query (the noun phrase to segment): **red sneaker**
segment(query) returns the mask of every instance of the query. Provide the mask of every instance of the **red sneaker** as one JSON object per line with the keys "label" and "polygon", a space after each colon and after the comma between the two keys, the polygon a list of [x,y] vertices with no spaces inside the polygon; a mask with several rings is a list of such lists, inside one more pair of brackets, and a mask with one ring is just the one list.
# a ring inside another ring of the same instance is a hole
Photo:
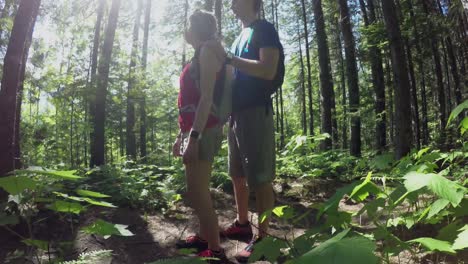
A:
{"label": "red sneaker", "polygon": [[214,264],[229,263],[229,261],[227,258],[223,249],[218,252],[214,251],[210,250],[212,249],[208,249],[198,254],[198,257],[202,258],[206,258],[207,263]]}
{"label": "red sneaker", "polygon": [[[260,239],[262,238],[257,237],[253,239],[252,239],[248,245],[241,251],[235,256],[236,260],[240,263],[247,263],[254,249],[254,245],[262,240]],[[260,259],[263,260],[263,258]]]}
{"label": "red sneaker", "polygon": [[183,240],[176,242],[176,246],[178,249],[189,248],[193,248],[197,250],[197,252],[200,252],[205,250],[208,249],[208,243],[207,241],[202,239],[200,236],[196,235],[192,236],[190,236]]}
{"label": "red sneaker", "polygon": [[220,232],[220,236],[223,237],[236,240],[245,241],[249,241],[252,239],[253,235],[252,228],[250,222],[244,225],[239,224],[237,220],[226,229]]}

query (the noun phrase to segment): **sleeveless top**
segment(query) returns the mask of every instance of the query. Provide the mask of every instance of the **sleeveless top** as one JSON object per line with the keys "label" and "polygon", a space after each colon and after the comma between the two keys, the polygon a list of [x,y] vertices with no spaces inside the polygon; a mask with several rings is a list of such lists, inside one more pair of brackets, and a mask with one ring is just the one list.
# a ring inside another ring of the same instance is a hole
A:
{"label": "sleeveless top", "polygon": [[[190,71],[191,63],[188,63],[184,68],[180,77],[180,88],[178,98],[179,118],[178,116],[179,127],[183,133],[190,131],[193,125],[195,117],[196,110],[200,100],[200,91],[195,80]],[[205,127],[206,128],[211,128],[219,124],[219,120],[211,110]]]}

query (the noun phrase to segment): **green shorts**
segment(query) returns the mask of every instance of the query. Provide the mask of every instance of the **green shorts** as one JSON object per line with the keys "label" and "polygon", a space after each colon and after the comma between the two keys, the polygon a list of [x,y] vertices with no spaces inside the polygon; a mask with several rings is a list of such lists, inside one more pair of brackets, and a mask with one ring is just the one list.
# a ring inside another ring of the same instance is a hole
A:
{"label": "green shorts", "polygon": [[[216,154],[217,154],[221,146],[223,135],[222,126],[217,126],[212,128],[208,128],[203,131],[201,140],[199,142],[199,160],[208,161],[212,163]],[[181,154],[188,144],[189,136],[189,132],[182,134]]]}
{"label": "green shorts", "polygon": [[249,187],[254,188],[259,186],[264,183],[272,182],[276,176],[275,167],[276,159],[274,122],[272,109],[264,106],[244,110],[232,114],[230,123],[228,136],[229,150],[229,174],[233,177],[247,177]]}

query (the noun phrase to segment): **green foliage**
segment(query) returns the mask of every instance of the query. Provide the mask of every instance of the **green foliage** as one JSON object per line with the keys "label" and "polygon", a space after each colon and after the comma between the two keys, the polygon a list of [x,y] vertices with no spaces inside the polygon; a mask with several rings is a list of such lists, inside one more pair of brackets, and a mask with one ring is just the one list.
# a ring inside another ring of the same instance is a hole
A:
{"label": "green foliage", "polygon": [[84,264],[99,263],[103,263],[110,259],[112,256],[112,250],[96,250],[98,251],[85,252],[80,254],[77,260],[62,262],[59,263],[61,264]]}
{"label": "green foliage", "polygon": [[420,238],[408,241],[410,243],[418,243],[420,244],[430,251],[438,251],[448,253],[455,254],[455,252],[452,248],[450,243],[446,241],[437,240],[432,238],[431,238],[424,237]]}
{"label": "green foliage", "polygon": [[122,236],[131,236],[135,235],[126,228],[129,226],[117,224],[113,224],[100,219],[99,219],[95,221],[95,222],[88,226],[82,228],[82,229],[85,233],[98,235],[102,236],[107,239],[108,238],[113,235]]}
{"label": "green foliage", "polygon": [[207,262],[201,259],[195,258],[175,258],[173,259],[165,259],[154,262],[148,263],[146,264],[206,264]]}

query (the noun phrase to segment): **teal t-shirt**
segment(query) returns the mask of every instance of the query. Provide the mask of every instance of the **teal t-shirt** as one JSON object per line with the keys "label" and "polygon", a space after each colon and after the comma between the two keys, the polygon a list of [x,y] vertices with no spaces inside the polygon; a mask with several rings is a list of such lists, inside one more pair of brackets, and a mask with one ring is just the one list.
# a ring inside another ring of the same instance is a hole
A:
{"label": "teal t-shirt", "polygon": [[[255,20],[250,26],[243,29],[241,33],[234,42],[231,48],[232,53],[242,58],[254,60],[259,60],[260,52],[260,48],[268,48],[275,47],[280,49],[281,45],[278,34],[273,24],[270,23],[265,20]],[[271,104],[270,94],[267,89],[272,85],[272,81],[261,79],[247,74],[237,69],[234,71],[234,78],[232,96],[232,104],[233,112],[243,110],[247,108]]]}

